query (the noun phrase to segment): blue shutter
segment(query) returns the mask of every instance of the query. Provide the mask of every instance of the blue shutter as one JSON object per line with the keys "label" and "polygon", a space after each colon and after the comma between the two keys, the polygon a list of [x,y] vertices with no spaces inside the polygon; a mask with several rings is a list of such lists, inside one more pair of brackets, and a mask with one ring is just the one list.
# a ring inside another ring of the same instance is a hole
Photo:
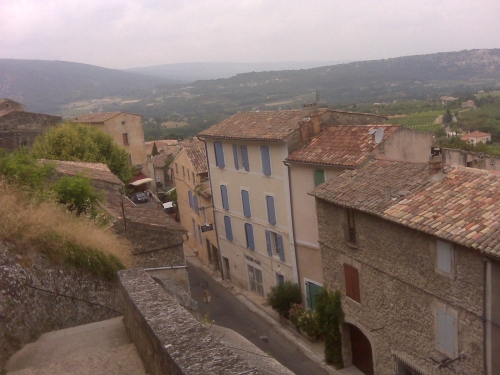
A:
{"label": "blue shutter", "polygon": [[233,145],[233,153],[235,169],[239,170],[238,154],[238,150],[236,145]]}
{"label": "blue shutter", "polygon": [[268,215],[268,220],[270,224],[276,224],[276,215],[274,201],[274,197],[270,196],[266,196],[267,211]]}
{"label": "blue shutter", "polygon": [[221,189],[221,193],[223,209],[228,210],[229,210],[229,204],[228,199],[227,188],[225,185],[221,185],[220,188]]}
{"label": "blue shutter", "polygon": [[215,142],[214,145],[216,162],[216,166],[220,168],[225,168],[225,163],[224,159],[223,146],[221,142]]}
{"label": "blue shutter", "polygon": [[233,241],[233,235],[232,231],[231,218],[228,216],[224,216],[224,223],[225,227],[226,237],[229,241]]}
{"label": "blue shutter", "polygon": [[189,205],[192,209],[193,205],[193,195],[192,191],[189,190],[188,193],[189,203]]}
{"label": "blue shutter", "polygon": [[285,261],[284,251],[283,246],[282,236],[278,234],[274,234],[276,235],[277,243],[277,248],[279,255],[280,260],[283,262]]}
{"label": "blue shutter", "polygon": [[199,214],[199,211],[198,198],[195,194],[193,197],[193,202],[196,215],[197,214]]}
{"label": "blue shutter", "polygon": [[201,228],[198,224],[198,229],[199,241],[200,245],[203,245],[202,236]]}
{"label": "blue shutter", "polygon": [[250,171],[249,164],[249,163],[248,155],[247,146],[242,145],[244,146],[241,146],[242,155],[243,165],[244,163],[244,168],[246,171]]}
{"label": "blue shutter", "polygon": [[265,231],[266,237],[267,251],[269,256],[273,256],[272,249],[271,239],[271,235],[270,231],[267,230]]}
{"label": "blue shutter", "polygon": [[260,147],[261,153],[262,165],[263,173],[264,175],[269,176],[271,175],[271,169],[270,156],[269,147],[267,146],[262,146]]}
{"label": "blue shutter", "polygon": [[247,248],[252,249],[250,250],[255,250],[255,246],[253,232],[253,226],[249,223],[245,223],[245,229],[247,244]]}
{"label": "blue shutter", "polygon": [[244,216],[247,217],[251,217],[250,202],[249,196],[249,192],[245,190],[241,190],[243,208]]}

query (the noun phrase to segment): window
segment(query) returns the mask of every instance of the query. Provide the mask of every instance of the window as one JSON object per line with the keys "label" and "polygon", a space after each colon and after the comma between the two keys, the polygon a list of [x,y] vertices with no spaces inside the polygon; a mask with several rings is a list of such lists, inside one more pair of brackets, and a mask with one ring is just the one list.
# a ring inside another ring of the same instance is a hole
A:
{"label": "window", "polygon": [[253,228],[252,224],[248,223],[245,223],[245,231],[247,247],[248,248],[251,250],[255,250],[255,245],[254,241]]}
{"label": "window", "polygon": [[348,264],[344,264],[345,281],[346,289],[346,296],[350,298],[355,301],[360,302],[360,291],[359,274],[358,269]]}
{"label": "window", "polygon": [[266,200],[268,219],[269,223],[274,225],[275,223],[276,225],[276,214],[275,210],[274,197],[272,196],[267,196],[266,194]]}
{"label": "window", "polygon": [[285,278],[284,275],[277,273],[276,274],[276,285],[279,285],[284,283],[285,282]]}
{"label": "window", "polygon": [[442,274],[449,275],[453,275],[453,250],[451,244],[449,243],[438,240],[437,243],[437,271]]}
{"label": "window", "polygon": [[245,217],[251,217],[250,200],[249,196],[249,192],[246,190],[241,190],[242,200],[243,212]]}
{"label": "window", "polygon": [[194,203],[192,190],[191,192],[189,189],[188,194],[189,205],[192,209],[194,207]]}
{"label": "window", "polygon": [[199,214],[199,207],[198,196],[194,195],[193,198],[193,206],[195,210],[195,213],[198,214]]}
{"label": "window", "polygon": [[175,163],[175,168],[176,174],[179,174],[178,165],[179,164]]}
{"label": "window", "polygon": [[220,186],[221,191],[222,205],[224,210],[229,210],[229,203],[228,199],[227,186],[223,185]]}
{"label": "window", "polygon": [[194,172],[192,172],[192,181],[194,185],[196,182]]}
{"label": "window", "polygon": [[315,188],[324,182],[325,182],[325,171],[322,169],[315,169],[314,172],[314,182]]}
{"label": "window", "polygon": [[123,144],[126,146],[130,145],[129,144],[128,135],[128,133],[123,133],[122,136],[123,140]]}
{"label": "window", "polygon": [[182,172],[184,178],[185,176],[185,168],[186,167],[182,166]]}
{"label": "window", "polygon": [[216,166],[220,168],[225,168],[225,162],[224,157],[223,146],[221,142],[215,142],[214,145],[215,154],[216,162]]}
{"label": "window", "polygon": [[187,169],[187,173],[188,181],[190,181],[190,173],[189,169]]}
{"label": "window", "polygon": [[195,221],[192,217],[193,234],[195,239],[197,239],[197,230]]}
{"label": "window", "polygon": [[233,241],[233,236],[232,229],[231,218],[228,216],[224,216],[224,221],[226,236],[227,240],[232,241]]}
{"label": "window", "polygon": [[354,213],[352,209],[347,209],[346,211],[347,221],[345,237],[346,241],[347,241],[352,244],[356,244],[356,234],[355,230]]}
{"label": "window", "polygon": [[266,240],[268,255],[271,256],[279,256],[280,259],[283,263],[285,260],[283,244],[282,236],[279,234],[271,231],[265,230],[266,236]]}
{"label": "window", "polygon": [[249,277],[250,290],[264,297],[263,279],[262,275],[262,271],[252,266],[247,264],[248,273]]}
{"label": "window", "polygon": [[452,358],[456,357],[457,353],[457,314],[443,305],[443,306],[436,307],[435,313],[436,325],[436,349],[437,349],[446,354]]}
{"label": "window", "polygon": [[235,169],[239,170],[241,168],[248,172],[250,170],[249,168],[249,164],[247,146],[243,145],[233,145],[233,155],[234,159]]}
{"label": "window", "polygon": [[200,245],[203,245],[202,236],[201,226],[199,224],[198,227],[198,238]]}
{"label": "window", "polygon": [[263,174],[267,176],[271,176],[271,167],[270,154],[269,147],[267,146],[261,146],[260,149],[261,153],[262,165]]}

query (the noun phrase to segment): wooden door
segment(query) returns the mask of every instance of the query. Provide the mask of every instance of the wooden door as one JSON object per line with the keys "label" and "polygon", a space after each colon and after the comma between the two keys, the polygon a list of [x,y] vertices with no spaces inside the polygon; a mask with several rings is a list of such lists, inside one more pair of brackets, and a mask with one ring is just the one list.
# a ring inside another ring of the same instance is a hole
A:
{"label": "wooden door", "polygon": [[372,350],[371,345],[369,341],[365,335],[355,326],[349,324],[349,329],[351,345],[351,349],[353,365],[357,367],[363,374],[368,375],[374,375],[373,363]]}

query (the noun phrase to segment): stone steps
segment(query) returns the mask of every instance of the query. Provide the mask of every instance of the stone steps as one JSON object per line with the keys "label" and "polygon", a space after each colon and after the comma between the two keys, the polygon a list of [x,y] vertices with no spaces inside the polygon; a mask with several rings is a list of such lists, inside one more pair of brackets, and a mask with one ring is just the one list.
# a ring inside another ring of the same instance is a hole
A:
{"label": "stone steps", "polygon": [[144,367],[135,347],[130,341],[127,335],[121,317],[113,319],[47,333],[42,335],[36,342],[28,344],[10,358],[5,367],[7,374],[17,375],[74,374],[82,375],[91,374],[145,374]]}

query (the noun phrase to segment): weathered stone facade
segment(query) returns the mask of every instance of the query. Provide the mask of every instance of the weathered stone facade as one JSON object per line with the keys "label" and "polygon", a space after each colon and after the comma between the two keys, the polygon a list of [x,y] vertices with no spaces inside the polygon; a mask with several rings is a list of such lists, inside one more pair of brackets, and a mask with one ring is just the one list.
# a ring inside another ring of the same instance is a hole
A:
{"label": "weathered stone facade", "polygon": [[[453,374],[458,373],[483,374],[483,257],[474,250],[459,246],[453,246],[454,257],[452,277],[437,273],[437,238],[359,211],[354,212],[356,244],[348,243],[345,238],[346,209],[317,199],[317,210],[324,283],[327,288],[341,291],[346,323],[343,328],[343,355],[347,366],[352,364],[352,357],[348,325],[353,325],[359,328],[368,339],[372,347],[374,374],[395,374],[398,361],[424,374]],[[444,366],[437,368],[448,356],[436,349],[436,307],[444,307],[457,315],[457,357],[463,353],[464,357]],[[352,266],[359,271],[360,304],[346,295],[346,285],[344,271],[344,263]]]}
{"label": "weathered stone facade", "polygon": [[[0,370],[9,356],[26,344],[36,340],[42,333],[108,319],[120,315],[120,303],[118,289],[118,283],[96,278],[89,274],[66,265],[57,265],[50,262],[43,256],[28,249],[20,249],[11,243],[0,243]],[[35,287],[46,291],[32,288]]]}
{"label": "weathered stone facade", "polygon": [[49,126],[55,126],[61,122],[61,117],[43,114],[19,111],[13,111],[0,116],[0,147],[10,151],[16,150],[22,146],[30,147],[34,142],[38,134],[42,134]]}

